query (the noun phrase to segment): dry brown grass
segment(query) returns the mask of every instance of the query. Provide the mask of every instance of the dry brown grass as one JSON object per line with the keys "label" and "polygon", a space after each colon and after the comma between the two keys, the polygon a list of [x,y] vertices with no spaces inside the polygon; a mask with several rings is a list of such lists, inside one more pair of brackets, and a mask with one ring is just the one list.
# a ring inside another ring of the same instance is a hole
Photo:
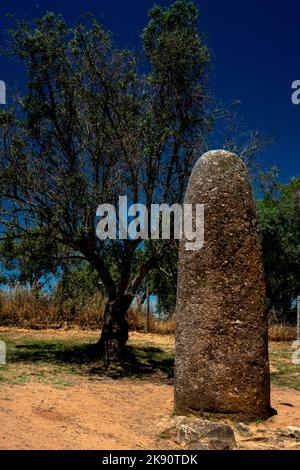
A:
{"label": "dry brown grass", "polygon": [[38,297],[32,292],[25,289],[18,289],[8,292],[1,292],[0,297],[0,325],[5,326],[14,326],[22,328],[41,329],[77,326],[90,329],[97,328],[101,325],[103,316],[103,299],[99,296],[92,297],[89,302],[81,305],[76,305],[71,301],[66,301],[59,304],[44,294]]}
{"label": "dry brown grass", "polygon": [[271,324],[269,328],[269,337],[270,341],[277,342],[287,342],[294,341],[298,338],[297,337],[296,327],[291,325],[283,324]]}
{"label": "dry brown grass", "polygon": [[[58,303],[45,294],[36,297],[33,292],[25,289],[16,289],[9,292],[0,292],[0,326],[5,327],[13,327],[38,330],[47,329],[66,329],[79,328],[83,330],[94,330],[98,331],[102,326],[103,322],[103,311],[104,301],[101,295],[97,294],[90,298],[87,302],[75,304],[71,299]],[[269,340],[275,342],[289,342],[296,340],[296,327],[291,325],[281,324],[271,321],[269,329]],[[175,318],[174,314],[169,320],[161,320],[150,314],[148,326],[149,326],[148,332],[163,335],[174,335],[175,331]],[[130,330],[137,332],[144,332],[146,329],[146,315],[145,308],[139,305],[135,305],[129,311],[127,316]]]}
{"label": "dry brown grass", "polygon": [[[85,302],[76,304],[71,300],[67,300],[63,302],[56,302],[47,295],[43,294],[38,297],[31,291],[24,289],[17,289],[7,292],[0,292],[0,326],[5,327],[13,327],[38,330],[47,329],[69,329],[78,327],[81,329],[98,330],[102,327],[103,321],[103,316],[104,298],[98,293]],[[143,332],[146,328],[146,313],[143,307],[136,305],[130,309],[127,316],[130,330]],[[174,317],[167,321],[160,320],[150,315],[148,326],[149,326],[149,333],[155,333],[163,335],[173,334],[175,331],[175,321]]]}

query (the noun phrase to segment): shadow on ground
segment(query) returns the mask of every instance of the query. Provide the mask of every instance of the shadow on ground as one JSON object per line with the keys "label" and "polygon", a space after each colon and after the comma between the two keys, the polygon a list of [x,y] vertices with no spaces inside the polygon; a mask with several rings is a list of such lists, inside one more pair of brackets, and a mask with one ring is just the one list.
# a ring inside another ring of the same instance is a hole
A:
{"label": "shadow on ground", "polygon": [[27,341],[20,344],[10,344],[8,350],[8,360],[10,363],[43,364],[58,366],[70,367],[70,371],[94,378],[106,376],[112,378],[117,379],[125,377],[144,378],[151,377],[151,380],[163,380],[172,381],[174,372],[174,354],[170,351],[165,351],[157,347],[146,345],[134,345],[128,346],[126,357],[122,362],[107,364],[106,359],[99,359],[94,344],[76,344],[65,342],[39,341]]}

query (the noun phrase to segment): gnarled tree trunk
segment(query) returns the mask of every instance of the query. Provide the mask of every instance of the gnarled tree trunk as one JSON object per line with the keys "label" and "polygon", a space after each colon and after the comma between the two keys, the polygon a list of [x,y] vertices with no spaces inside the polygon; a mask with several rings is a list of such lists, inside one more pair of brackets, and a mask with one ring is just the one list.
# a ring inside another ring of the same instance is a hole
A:
{"label": "gnarled tree trunk", "polygon": [[101,355],[106,357],[108,363],[112,360],[119,360],[124,358],[127,340],[128,340],[128,325],[126,317],[127,312],[132,302],[133,298],[132,296],[124,295],[117,295],[113,298],[108,298],[105,305],[103,326],[101,336],[98,343],[99,351]]}

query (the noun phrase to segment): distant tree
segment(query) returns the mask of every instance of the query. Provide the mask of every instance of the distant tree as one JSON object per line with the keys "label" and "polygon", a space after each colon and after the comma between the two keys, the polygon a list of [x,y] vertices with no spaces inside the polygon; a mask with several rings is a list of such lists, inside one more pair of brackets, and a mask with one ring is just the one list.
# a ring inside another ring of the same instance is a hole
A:
{"label": "distant tree", "polygon": [[[44,238],[40,237],[40,231],[35,228],[29,229],[21,237],[15,238],[14,231],[10,232],[10,227],[8,224],[3,238],[0,243],[0,262],[2,266],[3,276],[3,281],[12,287],[18,285],[29,286],[34,294],[38,297],[41,290],[45,288],[53,278],[57,277],[60,265],[59,260],[61,256],[57,251],[57,247],[51,239]],[[35,237],[36,231],[38,236]]]}
{"label": "distant tree", "polygon": [[178,243],[174,240],[168,250],[163,253],[159,265],[154,268],[147,276],[141,287],[141,298],[145,301],[146,288],[148,288],[151,294],[156,297],[156,311],[161,319],[169,319],[175,312],[177,287],[178,257]]}
{"label": "distant tree", "polygon": [[263,186],[264,194],[262,199],[258,201],[258,206],[262,239],[263,254],[266,277],[269,305],[279,312],[282,311],[282,316],[288,310],[292,302],[300,292],[300,178],[295,178],[285,185],[277,182],[275,169],[266,177],[264,177]]}
{"label": "distant tree", "polygon": [[80,304],[86,302],[97,293],[104,293],[102,283],[99,275],[91,266],[91,265],[85,262],[82,262],[77,265],[72,265],[65,269],[55,286],[53,292],[54,298],[61,303],[66,300],[72,300],[76,304]]}
{"label": "distant tree", "polygon": [[99,345],[99,352],[108,351],[120,356],[124,350],[128,335],[126,312],[147,275],[154,268],[158,269],[163,253],[169,249],[169,242],[149,242],[146,249],[141,249],[140,240],[99,241],[96,236],[96,207],[103,202],[117,205],[118,195],[127,195],[132,203],[144,202],[149,209],[152,203],[181,203],[193,164],[203,150],[206,136],[213,126],[213,117],[207,110],[207,77],[210,55],[203,38],[197,30],[197,9],[193,3],[179,0],[166,9],[156,6],[150,12],[150,22],[142,34],[145,57],[148,61],[148,73],[142,73],[132,51],[114,48],[110,36],[96,20],[87,18],[73,28],[68,27],[62,17],[49,13],[32,24],[26,21],[19,21],[11,33],[11,53],[23,62],[27,75],[27,92],[19,101],[19,106],[0,114],[1,141],[0,154],[0,194],[2,205],[1,227],[10,227],[3,235],[21,246],[33,239],[35,247],[33,259],[48,246],[47,259],[52,259],[54,268],[59,263],[78,258],[88,263],[99,274],[107,299],[104,324]]}

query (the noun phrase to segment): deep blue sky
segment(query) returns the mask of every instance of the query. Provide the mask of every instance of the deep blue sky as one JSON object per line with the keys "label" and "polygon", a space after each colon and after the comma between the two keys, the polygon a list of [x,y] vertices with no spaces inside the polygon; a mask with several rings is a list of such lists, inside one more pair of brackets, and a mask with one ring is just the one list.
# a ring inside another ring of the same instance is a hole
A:
{"label": "deep blue sky", "polygon": [[[295,80],[300,80],[300,61],[299,40],[300,4],[299,0],[225,0],[194,0],[201,12],[201,25],[207,35],[214,57],[214,68],[212,82],[213,94],[222,102],[229,105],[233,99],[241,100],[238,110],[249,128],[259,128],[264,132],[273,134],[275,141],[264,153],[262,158],[268,166],[277,165],[282,171],[282,179],[300,175],[299,149],[300,145],[300,106],[294,106],[291,101],[291,83]],[[147,22],[147,13],[154,0],[51,0],[12,0],[0,2],[0,40],[3,44],[3,32],[8,24],[5,13],[9,12],[20,18],[37,16],[49,9],[63,14],[72,23],[81,14],[87,11],[93,12],[117,37],[121,44],[133,46],[137,45],[140,33]],[[7,62],[0,58],[0,79],[5,80],[8,86],[8,95],[16,80],[23,80],[16,72],[16,68],[13,62]],[[172,2],[167,0],[156,1],[164,6]]]}

